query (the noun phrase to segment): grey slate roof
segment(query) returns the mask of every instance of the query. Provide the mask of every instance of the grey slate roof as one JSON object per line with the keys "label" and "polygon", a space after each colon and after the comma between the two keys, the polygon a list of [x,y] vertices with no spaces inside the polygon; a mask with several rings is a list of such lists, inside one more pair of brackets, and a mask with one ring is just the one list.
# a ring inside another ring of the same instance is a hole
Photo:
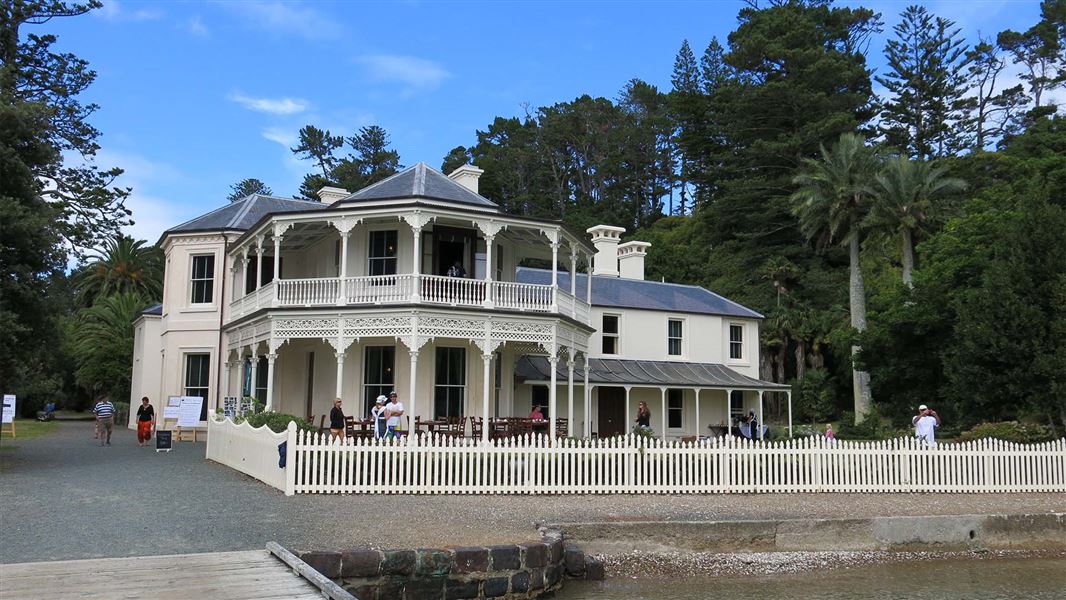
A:
{"label": "grey slate roof", "polygon": [[329,208],[326,204],[319,202],[255,194],[253,194],[169,229],[163,234],[185,232],[230,230],[245,231],[268,213],[286,213],[319,210]]}
{"label": "grey slate roof", "polygon": [[144,309],[140,314],[149,315],[162,315],[162,303],[157,303]]}
{"label": "grey slate roof", "polygon": [[357,191],[334,204],[341,206],[354,202],[403,198],[423,198],[489,208],[499,208],[497,204],[469,190],[423,162],[419,163],[388,178]]}
{"label": "grey slate roof", "polygon": [[[589,382],[598,385],[629,385],[655,387],[700,387],[705,388],[779,390],[788,389],[788,385],[764,381],[743,375],[723,365],[714,363],[694,363],[663,361],[608,359],[591,358],[589,362],[590,367]],[[515,365],[516,374],[525,381],[550,382],[550,368],[547,357],[526,355],[520,358]],[[566,381],[568,375],[561,360],[556,369],[557,381]],[[575,371],[575,379],[584,379],[583,369],[579,366]]]}
{"label": "grey slate roof", "polygon": [[[656,310],[753,318],[764,318],[761,314],[703,288],[696,286],[593,275],[592,305],[599,306]],[[516,274],[516,280],[521,283],[538,284],[551,284],[551,274],[549,270],[519,267]],[[585,299],[587,286],[585,274],[577,273],[577,291],[578,298]],[[570,290],[569,272],[558,272],[559,286],[564,290]]]}

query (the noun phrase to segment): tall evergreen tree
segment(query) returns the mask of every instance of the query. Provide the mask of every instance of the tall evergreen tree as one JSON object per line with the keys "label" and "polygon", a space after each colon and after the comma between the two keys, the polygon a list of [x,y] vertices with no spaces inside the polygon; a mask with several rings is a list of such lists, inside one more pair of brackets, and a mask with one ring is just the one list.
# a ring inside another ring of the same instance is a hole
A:
{"label": "tall evergreen tree", "polygon": [[1001,49],[997,46],[982,40],[967,53],[969,85],[973,93],[966,101],[972,123],[974,140],[971,150],[978,151],[983,150],[1006,135],[1019,132],[1021,126],[1021,118],[1028,100],[1020,84],[1009,88],[1003,88],[999,84],[999,80],[1008,63],[1001,55]]}
{"label": "tall evergreen tree", "polygon": [[999,33],[998,42],[1012,57],[1014,64],[1021,66],[1023,70],[1020,77],[1028,86],[1035,107],[1041,108],[1046,93],[1056,88],[1066,85],[1066,0],[1042,0],[1041,5],[1041,20],[1025,32],[1009,30]]}
{"label": "tall evergreen tree", "polygon": [[235,202],[253,194],[271,195],[272,191],[265,183],[255,178],[246,178],[230,186],[231,192],[227,195],[227,199],[231,202]]}
{"label": "tall evergreen tree", "polygon": [[387,132],[381,127],[376,125],[361,128],[355,136],[348,138],[347,142],[355,153],[350,159],[354,164],[360,177],[357,182],[349,181],[345,187],[352,191],[378,182],[396,173],[402,168],[398,152],[389,148],[389,140]]}
{"label": "tall evergreen tree", "polygon": [[895,38],[888,41],[884,49],[889,71],[875,79],[887,89],[890,96],[883,104],[880,128],[888,144],[899,149],[911,158],[928,159],[951,155],[971,145],[970,136],[971,126],[965,110],[967,86],[966,68],[969,61],[966,43],[952,21],[936,17],[922,6],[911,6],[902,11],[901,22],[894,27]]}
{"label": "tall evergreen tree", "polygon": [[472,161],[470,150],[463,146],[457,146],[448,152],[444,158],[441,167],[441,171],[446,174],[450,174],[456,169],[470,163]]}
{"label": "tall evergreen tree", "polygon": [[[701,125],[706,100],[701,93],[700,66],[686,38],[683,42],[675,59],[671,83],[670,107],[678,126],[675,133],[678,144],[675,151],[677,155],[679,194],[678,214],[684,214],[689,200],[689,185],[693,177],[692,162],[682,148],[695,143],[702,135]],[[670,215],[675,212],[671,195]]]}

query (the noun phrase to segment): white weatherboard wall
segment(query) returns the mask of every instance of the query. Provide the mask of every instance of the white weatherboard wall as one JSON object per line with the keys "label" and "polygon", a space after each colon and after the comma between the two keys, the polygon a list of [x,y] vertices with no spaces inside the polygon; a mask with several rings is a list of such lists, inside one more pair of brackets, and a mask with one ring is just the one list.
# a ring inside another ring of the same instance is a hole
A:
{"label": "white weatherboard wall", "polygon": [[278,445],[287,440],[287,433],[275,433],[265,426],[254,428],[246,422],[235,425],[232,420],[211,414],[208,418],[208,434],[206,452],[206,458],[227,466],[259,480],[280,490],[285,491],[285,470],[279,467],[279,458]]}
{"label": "white weatherboard wall", "polygon": [[132,429],[136,429],[136,412],[141,403],[141,398],[147,396],[157,415],[157,424],[162,422],[162,410],[166,400],[160,394],[160,379],[163,363],[160,344],[161,317],[154,315],[142,315],[134,322],[134,338],[133,365],[131,375],[130,411],[128,425]]}

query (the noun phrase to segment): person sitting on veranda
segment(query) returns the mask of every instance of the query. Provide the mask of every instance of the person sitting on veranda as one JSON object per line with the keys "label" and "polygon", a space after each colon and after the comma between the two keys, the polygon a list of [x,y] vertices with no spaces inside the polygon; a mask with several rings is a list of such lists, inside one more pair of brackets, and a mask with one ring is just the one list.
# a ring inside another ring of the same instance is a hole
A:
{"label": "person sitting on veranda", "polygon": [[466,278],[466,272],[460,261],[455,261],[453,265],[448,270],[446,274],[448,277],[459,278]]}
{"label": "person sitting on veranda", "polygon": [[530,419],[539,420],[543,420],[544,416],[542,412],[540,406],[535,405],[532,410],[528,417]]}

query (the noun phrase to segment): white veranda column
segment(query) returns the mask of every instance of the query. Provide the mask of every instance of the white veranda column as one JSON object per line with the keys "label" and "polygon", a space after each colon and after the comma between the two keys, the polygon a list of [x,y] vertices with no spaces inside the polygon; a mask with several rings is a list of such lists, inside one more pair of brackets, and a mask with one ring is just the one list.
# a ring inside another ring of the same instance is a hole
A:
{"label": "white veranda column", "polygon": [[267,355],[267,382],[266,395],[265,410],[269,411],[273,410],[273,399],[275,368],[275,362],[277,357],[276,353],[272,352]]}
{"label": "white veranda column", "polygon": [[340,235],[341,239],[341,245],[340,270],[339,275],[337,305],[345,305],[347,301],[345,290],[346,286],[348,254],[348,244],[350,235],[350,231],[341,231]]}
{"label": "white veranda column", "polygon": [[551,245],[552,253],[552,306],[551,308],[552,312],[556,312],[558,304],[557,300],[558,286],[558,255],[559,243],[554,241]]}
{"label": "white veranda column", "polygon": [[732,414],[731,407],[732,389],[726,389],[726,415],[727,431],[727,435],[732,435]]}
{"label": "white veranda column", "polygon": [[591,423],[590,419],[591,407],[591,403],[590,370],[590,362],[587,352],[584,358],[584,377],[583,420],[583,437],[587,438],[591,438]]}
{"label": "white veranda column", "polygon": [[758,415],[756,432],[753,433],[753,439],[762,439],[762,432],[765,425],[763,421],[763,399],[764,391],[758,391]]}
{"label": "white veranda column", "polygon": [[273,296],[274,304],[276,305],[279,298],[280,290],[280,247],[282,239],[281,235],[275,235],[273,238],[274,251],[273,262],[273,275],[274,287]]}
{"label": "white veranda column", "polygon": [[[420,349],[416,350],[409,350],[410,362],[409,384],[408,391],[408,409],[406,412],[408,425],[413,429],[417,414],[417,366]],[[418,444],[418,437],[417,432],[412,429],[409,433],[408,442]]]}
{"label": "white veranda column", "polygon": [[482,441],[487,443],[489,438],[490,422],[489,408],[490,404],[491,383],[490,378],[491,370],[492,352],[485,352],[482,357],[483,361],[483,397],[482,416],[483,420],[482,425]]}
{"label": "white veranda column", "polygon": [[698,437],[701,433],[702,427],[700,419],[700,388],[693,388],[694,393],[695,397],[695,435]]}
{"label": "white veranda column", "polygon": [[630,395],[632,386],[624,386],[625,394],[625,407],[626,421],[627,433],[629,433],[633,428],[629,426],[630,421],[629,420],[632,413],[630,413]]}
{"label": "white veranda column", "polygon": [[667,421],[666,406],[667,387],[660,387],[661,393],[661,437],[664,441],[666,437],[666,425]]}
{"label": "white veranda column", "polygon": [[337,369],[335,391],[335,398],[339,398],[343,400],[342,396],[343,382],[343,376],[345,357],[345,351],[340,351],[335,353],[337,364]]}
{"label": "white veranda column", "polygon": [[557,372],[558,356],[554,351],[548,358],[550,370],[549,407],[549,440],[551,444],[555,444],[554,425],[557,415]]}
{"label": "white veranda column", "polygon": [[223,397],[231,396],[231,369],[232,363],[228,361],[223,363],[224,371],[223,387],[222,394]]}
{"label": "white veranda column", "polygon": [[[567,434],[569,438],[573,436],[574,398],[574,360],[575,358],[573,350],[570,350],[567,357],[568,393],[568,411]],[[554,432],[555,425],[553,420],[552,427]]]}
{"label": "white veranda column", "polygon": [[262,288],[262,280],[263,248],[263,236],[256,237],[256,289],[257,291]]}
{"label": "white veranda column", "polygon": [[494,272],[493,265],[493,256],[494,236],[486,235],[484,236],[486,247],[486,263],[485,286],[485,295],[483,301],[483,305],[487,308],[494,308],[493,277]]}
{"label": "white veranda column", "polygon": [[571,314],[572,317],[576,317],[577,311],[576,280],[577,269],[576,266],[578,254],[575,247],[571,246],[570,263],[569,276],[570,274],[570,294],[573,298]]}
{"label": "white veranda column", "polygon": [[250,370],[251,374],[249,395],[253,398],[258,399],[256,394],[257,390],[258,376],[257,378],[258,366],[258,356],[257,356],[254,348],[253,347],[250,357]]}
{"label": "white veranda column", "polygon": [[420,263],[422,256],[421,244],[422,230],[420,227],[412,227],[413,243],[412,275],[414,276],[412,286],[411,301],[417,304],[420,300],[421,283],[420,276]]}

